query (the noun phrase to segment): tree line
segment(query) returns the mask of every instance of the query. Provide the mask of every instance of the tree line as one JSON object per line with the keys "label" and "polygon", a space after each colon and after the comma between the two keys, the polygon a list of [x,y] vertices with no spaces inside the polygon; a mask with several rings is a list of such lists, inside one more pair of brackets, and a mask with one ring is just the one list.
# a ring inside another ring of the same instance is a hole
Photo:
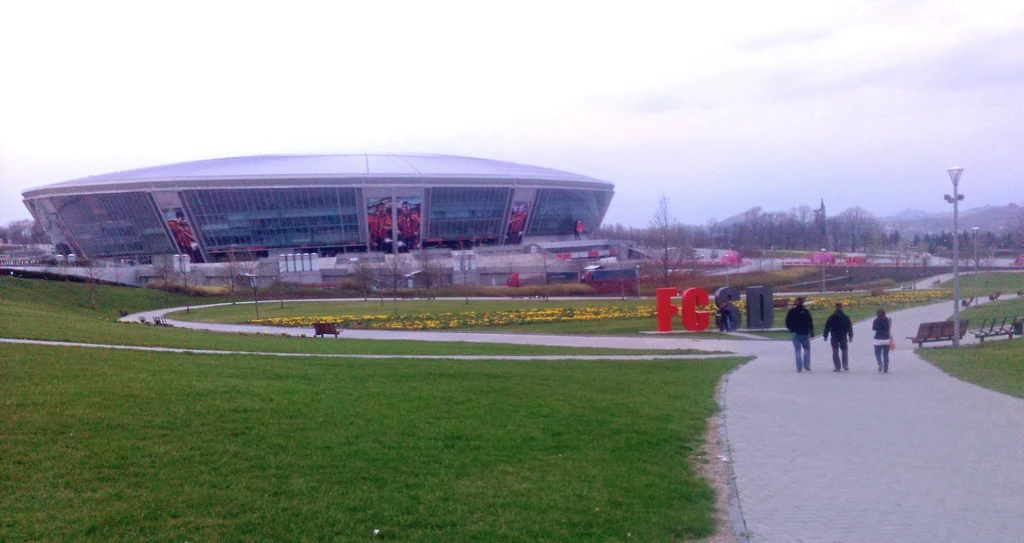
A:
{"label": "tree line", "polygon": [[[693,247],[734,250],[750,255],[767,250],[816,251],[824,248],[830,251],[876,253],[914,250],[936,254],[944,254],[952,249],[953,232],[905,236],[897,229],[884,224],[862,207],[851,207],[833,216],[825,216],[806,204],[787,211],[769,212],[760,207],[754,207],[727,221],[708,220],[704,225],[686,225],[672,215],[667,198],[661,197],[652,218],[646,227],[638,228],[615,224],[602,225],[598,234],[601,238],[635,242],[655,253],[660,260],[682,260],[691,253]],[[979,250],[1021,251],[1024,246],[1024,210],[1016,219],[998,232],[982,231],[978,233]],[[961,230],[961,247],[973,247],[974,234],[968,230]]]}

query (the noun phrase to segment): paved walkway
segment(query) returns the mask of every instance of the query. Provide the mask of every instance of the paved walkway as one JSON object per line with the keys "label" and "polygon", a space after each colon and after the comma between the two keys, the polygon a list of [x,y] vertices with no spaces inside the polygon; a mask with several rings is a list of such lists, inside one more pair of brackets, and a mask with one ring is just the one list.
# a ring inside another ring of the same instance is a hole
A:
{"label": "paved walkway", "polygon": [[16,344],[109,349],[135,351],[224,355],[245,355],[310,358],[381,359],[465,360],[469,361],[490,360],[541,361],[589,360],[594,361],[683,360],[705,360],[711,358],[727,358],[737,356],[729,353],[717,354],[710,353],[696,354],[651,354],[621,355],[609,354],[605,355],[561,354],[539,355],[458,355],[453,354],[437,355],[411,354],[372,354],[324,353],[266,352],[142,346],[102,344],[58,341],[0,338],[0,344]]}
{"label": "paved walkway", "polygon": [[[758,357],[729,376],[724,389],[726,431],[746,534],[754,542],[896,542],[949,541],[1022,542],[1024,534],[1024,401],[951,378],[915,355],[907,338],[915,333],[920,322],[943,320],[952,313],[951,301],[892,313],[898,349],[891,354],[890,374],[877,374],[868,321],[856,325],[849,373],[833,374],[829,347],[820,338],[812,344],[812,373],[796,373],[791,343],[775,341],[698,340],[675,337],[590,337],[432,332],[344,331],[343,337],[393,340],[464,341],[626,348],[688,348],[730,352]],[[282,329],[176,322],[177,326],[227,331],[259,331],[280,334]],[[144,314],[150,318],[170,310]],[[297,330],[298,335],[308,335],[312,330]],[[963,343],[976,342],[969,334]]]}
{"label": "paved walkway", "polygon": [[729,376],[725,392],[725,420],[742,512],[752,542],[900,542],[949,541],[1024,542],[1024,400],[997,393],[954,379],[917,357],[905,337],[915,334],[919,322],[945,319],[952,311],[950,302],[892,313],[899,348],[891,354],[890,374],[878,374],[873,356],[869,321],[855,325],[850,372],[832,373],[831,350],[820,338],[812,344],[812,373],[796,373],[791,345],[785,343],[755,344],[759,357]]}

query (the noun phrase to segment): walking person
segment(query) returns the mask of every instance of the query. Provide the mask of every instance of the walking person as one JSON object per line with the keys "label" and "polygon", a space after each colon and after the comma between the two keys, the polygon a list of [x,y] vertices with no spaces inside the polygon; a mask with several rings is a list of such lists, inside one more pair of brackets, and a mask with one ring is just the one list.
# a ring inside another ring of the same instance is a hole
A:
{"label": "walking person", "polygon": [[834,313],[827,319],[824,330],[824,338],[827,342],[831,333],[831,339],[832,355],[834,367],[834,372],[849,371],[848,343],[853,341],[853,329],[852,324],[849,318],[842,310],[842,303],[836,303]]}
{"label": "walking person", "polygon": [[891,330],[892,322],[891,318],[887,318],[884,310],[879,308],[876,313],[876,318],[871,325],[874,332],[874,353],[878,366],[878,372],[888,373],[889,363],[889,355],[892,341]]}
{"label": "walking person", "polygon": [[797,296],[795,306],[788,311],[785,322],[787,328],[792,334],[792,341],[795,353],[796,367],[798,372],[811,371],[810,362],[810,339],[814,334],[813,320],[811,314],[804,306],[805,299]]}

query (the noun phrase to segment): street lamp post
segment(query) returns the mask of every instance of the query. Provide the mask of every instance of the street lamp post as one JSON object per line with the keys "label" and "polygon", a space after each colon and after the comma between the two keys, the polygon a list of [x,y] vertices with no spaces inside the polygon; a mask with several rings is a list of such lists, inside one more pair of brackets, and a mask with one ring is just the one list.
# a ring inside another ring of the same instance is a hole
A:
{"label": "street lamp post", "polygon": [[976,226],[972,228],[974,239],[974,255],[975,271],[974,278],[973,305],[976,306],[978,302],[977,298],[978,296],[979,267],[978,252],[978,235],[979,227]]}
{"label": "street lamp post", "polygon": [[964,195],[958,193],[958,185],[963,169],[962,167],[954,167],[947,170],[953,185],[953,193],[951,197],[949,194],[944,195],[944,199],[953,205],[953,276],[954,302],[954,329],[953,344],[954,348],[958,348],[960,341],[960,320],[959,316],[960,304],[959,275],[959,234],[958,211],[958,203],[964,199]]}
{"label": "street lamp post", "polygon": [[637,282],[637,298],[641,298],[641,279],[640,277],[641,267],[639,264],[636,266]]}
{"label": "street lamp post", "polygon": [[827,252],[825,248],[821,248],[820,252],[821,260],[821,293],[823,294],[825,291],[826,276],[825,271],[825,253]]}
{"label": "street lamp post", "polygon": [[259,319],[258,304],[258,277],[256,274],[248,273],[243,274],[243,276],[248,278],[253,291],[254,303],[256,318]]}

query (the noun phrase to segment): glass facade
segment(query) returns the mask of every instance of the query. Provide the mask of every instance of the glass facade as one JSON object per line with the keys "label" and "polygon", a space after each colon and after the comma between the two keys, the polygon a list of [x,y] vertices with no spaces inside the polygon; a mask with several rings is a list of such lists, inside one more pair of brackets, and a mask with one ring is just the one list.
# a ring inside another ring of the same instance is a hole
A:
{"label": "glass facade", "polygon": [[610,202],[613,193],[585,190],[549,189],[540,189],[527,236],[564,236],[573,235],[577,220],[581,221],[587,232],[597,229]]}
{"label": "glass facade", "polygon": [[461,248],[467,245],[519,244],[531,236],[560,237],[574,236],[579,221],[585,233],[597,229],[613,195],[612,191],[531,186],[415,186],[381,183],[356,186],[329,186],[282,188],[220,188],[186,189],[168,187],[162,190],[29,198],[26,203],[56,243],[66,241],[73,251],[88,257],[138,257],[157,254],[188,253],[194,263],[221,260],[226,252],[243,251],[266,255],[274,249],[315,250],[324,255],[365,250],[391,252],[397,243],[398,251],[441,246]]}
{"label": "glass facade", "polygon": [[170,238],[148,193],[138,192],[117,193],[51,197],[51,202],[60,218],[69,228],[71,234],[82,252],[89,257],[128,256],[173,252]]}
{"label": "glass facade", "polygon": [[448,240],[465,239],[497,239],[503,232],[505,215],[511,194],[511,188],[503,187],[442,187],[428,189],[428,230],[426,235],[428,239]]}
{"label": "glass facade", "polygon": [[355,188],[295,188],[291,189],[230,189],[181,191],[181,198],[192,221],[202,246],[210,254],[239,248],[306,247],[320,248],[345,246],[360,243],[359,213]]}

